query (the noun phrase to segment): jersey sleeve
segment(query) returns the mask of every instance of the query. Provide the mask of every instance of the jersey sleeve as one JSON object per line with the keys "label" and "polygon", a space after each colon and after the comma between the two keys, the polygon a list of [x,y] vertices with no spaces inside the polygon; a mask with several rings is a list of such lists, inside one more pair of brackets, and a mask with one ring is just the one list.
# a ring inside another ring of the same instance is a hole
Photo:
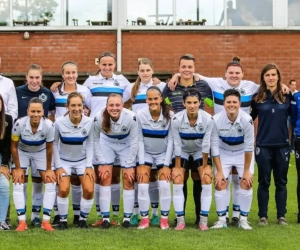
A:
{"label": "jersey sleeve", "polygon": [[256,103],[254,99],[255,98],[252,98],[251,105],[251,110],[250,114],[253,120],[253,121],[257,118],[258,114],[258,111],[256,107]]}
{"label": "jersey sleeve", "polygon": [[163,90],[163,94],[165,102],[169,105],[172,105],[171,100],[170,102],[169,96],[171,92],[171,91],[167,85],[166,85]]}
{"label": "jersey sleeve", "polygon": [[137,115],[138,131],[138,159],[139,165],[144,165],[145,162],[144,159],[145,152],[144,147],[144,139],[142,130],[142,126],[141,121],[139,117],[139,111]]}
{"label": "jersey sleeve", "polygon": [[11,135],[11,139],[14,141],[19,141],[21,133],[20,129],[21,125],[20,127],[20,122],[21,121],[17,120],[14,125],[12,131]]}
{"label": "jersey sleeve", "polygon": [[131,86],[129,85],[125,87],[123,94],[123,100],[122,98],[124,104],[126,102],[129,100],[130,100],[131,96]]}
{"label": "jersey sleeve", "polygon": [[96,165],[100,165],[105,164],[105,160],[103,156],[102,152],[100,148],[100,142],[101,124],[102,123],[101,121],[100,114],[97,114],[94,120],[93,132],[93,136],[94,144],[93,142],[94,150],[93,148],[94,156],[94,164]]}
{"label": "jersey sleeve", "polygon": [[6,113],[12,116],[13,122],[18,116],[18,102],[16,92],[16,90],[13,83],[12,83],[9,89],[9,95],[6,107]]}
{"label": "jersey sleeve", "polygon": [[[290,107],[291,111],[291,122],[294,127],[296,126],[297,116],[297,108],[296,97],[297,96],[293,95],[292,94]],[[297,95],[298,97],[298,94]]]}
{"label": "jersey sleeve", "polygon": [[5,132],[4,137],[2,143],[6,146],[2,147],[2,152],[0,152],[2,156],[2,163],[0,164],[8,165],[9,161],[10,161],[11,153],[10,147],[11,145],[11,139],[12,123],[12,116],[10,115],[5,115],[6,123]]}
{"label": "jersey sleeve", "polygon": [[135,115],[132,119],[130,130],[130,148],[128,156],[126,160],[125,167],[126,168],[135,167],[136,165],[136,158],[138,151],[138,124],[136,120],[136,119]]}
{"label": "jersey sleeve", "polygon": [[55,128],[53,123],[49,121],[49,127],[47,133],[46,142],[49,143],[53,142],[54,141],[55,133]]}
{"label": "jersey sleeve", "polygon": [[49,111],[55,111],[56,107],[55,106],[55,100],[54,96],[52,92],[50,92],[50,98]]}
{"label": "jersey sleeve", "polygon": [[255,83],[256,82],[250,81],[247,82],[251,85],[251,91],[252,95],[256,94],[258,92],[260,85]]}
{"label": "jersey sleeve", "polygon": [[181,139],[179,133],[179,121],[177,117],[175,116],[174,116],[171,122],[171,127],[173,138],[174,147],[174,151],[175,157],[180,157],[181,155],[181,150],[182,146]]}
{"label": "jersey sleeve", "polygon": [[214,120],[213,125],[211,136],[211,151],[212,157],[218,157],[220,153],[219,152],[219,138],[218,131],[216,123],[216,120],[215,122]]}
{"label": "jersey sleeve", "polygon": [[203,84],[204,97],[205,95],[204,101],[209,107],[213,107],[214,105],[213,98],[213,94],[211,89],[207,82],[203,80],[204,81],[201,81],[202,86]]}
{"label": "jersey sleeve", "polygon": [[91,104],[92,94],[90,90],[90,89],[87,88],[85,96],[85,100],[83,101],[85,101],[85,105],[91,110]]}
{"label": "jersey sleeve", "polygon": [[206,129],[204,137],[202,143],[202,152],[204,153],[208,153],[210,152],[211,136],[212,131],[214,122],[213,123],[213,119],[212,118],[208,120]]}
{"label": "jersey sleeve", "polygon": [[250,117],[248,121],[244,121],[244,151],[247,152],[253,152],[254,148],[254,127],[253,122],[251,118]]}
{"label": "jersey sleeve", "polygon": [[86,142],[86,149],[85,147],[86,153],[86,167],[93,167],[92,163],[93,157],[93,147],[94,141],[93,137],[94,133],[94,123],[95,122],[91,121],[91,126]]}

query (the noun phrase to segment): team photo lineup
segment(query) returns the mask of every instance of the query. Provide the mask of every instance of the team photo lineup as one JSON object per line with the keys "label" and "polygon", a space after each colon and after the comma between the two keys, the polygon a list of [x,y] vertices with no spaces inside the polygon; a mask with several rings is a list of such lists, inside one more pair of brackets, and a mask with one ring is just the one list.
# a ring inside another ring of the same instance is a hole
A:
{"label": "team photo lineup", "polygon": [[[268,63],[261,70],[259,83],[243,79],[243,67],[239,57],[233,57],[230,62],[224,62],[225,77],[206,77],[195,71],[195,57],[189,53],[178,57],[178,72],[166,83],[154,77],[154,66],[150,58],[137,59],[137,80],[132,84],[122,75],[115,75],[116,56],[106,50],[99,57],[99,70],[93,76],[89,76],[82,85],[77,83],[79,66],[73,61],[64,62],[61,67],[62,81],[53,83],[49,90],[42,83],[43,74],[41,65],[31,64],[26,71],[26,84],[18,87],[8,78],[0,76],[0,230],[26,231],[30,225],[49,231],[68,229],[68,218],[72,216],[74,225],[81,229],[96,227],[108,229],[112,226],[143,229],[155,226],[163,230],[169,229],[182,230],[186,228],[185,216],[189,176],[192,181],[192,191],[188,196],[193,196],[195,225],[201,230],[226,229],[229,225],[244,230],[253,230],[247,218],[251,210],[253,196],[257,196],[258,210],[258,220],[254,222],[262,226],[268,226],[269,189],[273,175],[275,188],[276,220],[279,226],[289,225],[286,220],[287,206],[287,179],[291,153],[295,152],[297,175],[299,181],[300,125],[300,93],[296,89],[296,80],[291,80],[287,86],[282,83],[280,71],[276,64]],[[97,218],[93,225],[88,225],[87,220],[95,203]],[[18,221],[15,228],[10,223],[10,212],[16,212]],[[30,198],[32,205],[31,218],[26,218],[26,204]],[[210,213],[217,213],[218,221],[209,221]],[[300,210],[300,188],[297,183],[297,203]],[[28,178],[32,183],[32,194],[27,194]],[[73,214],[69,214],[69,198],[71,198]],[[119,215],[122,196],[123,202],[123,216]],[[258,183],[257,193],[252,187],[254,182]],[[229,204],[232,204],[232,215],[229,215]],[[255,168],[259,179],[253,178]],[[215,209],[210,209],[214,197]],[[174,210],[176,217],[168,215]],[[11,190],[13,198],[11,203],[10,198]]]}

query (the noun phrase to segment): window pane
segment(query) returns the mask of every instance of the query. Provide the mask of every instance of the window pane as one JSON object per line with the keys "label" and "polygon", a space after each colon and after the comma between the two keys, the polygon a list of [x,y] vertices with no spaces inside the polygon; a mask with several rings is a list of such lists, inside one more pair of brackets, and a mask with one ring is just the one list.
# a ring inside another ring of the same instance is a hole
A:
{"label": "window pane", "polygon": [[131,26],[132,25],[171,25],[173,18],[173,0],[127,0],[127,24]]}
{"label": "window pane", "polygon": [[217,0],[186,0],[184,1],[180,0],[176,0],[176,25],[216,25],[219,21],[219,20],[224,8],[223,1]]}
{"label": "window pane", "polygon": [[10,17],[10,5],[9,0],[4,0],[0,1],[0,26],[5,26],[9,25]]}
{"label": "window pane", "polygon": [[81,25],[112,25],[112,0],[86,0],[82,1],[76,0],[66,0],[66,25],[72,26]]}
{"label": "window pane", "polygon": [[300,0],[288,0],[288,25],[291,26],[300,25],[300,17],[299,13],[300,9]]}
{"label": "window pane", "polygon": [[61,11],[60,0],[13,0],[13,24],[16,25],[49,25],[56,26],[61,23]]}

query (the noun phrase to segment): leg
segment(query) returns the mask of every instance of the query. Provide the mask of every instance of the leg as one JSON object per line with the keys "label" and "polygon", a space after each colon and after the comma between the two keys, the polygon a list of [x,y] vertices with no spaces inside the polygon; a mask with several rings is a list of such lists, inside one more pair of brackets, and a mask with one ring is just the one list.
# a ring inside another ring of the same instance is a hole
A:
{"label": "leg", "polygon": [[72,203],[74,216],[73,223],[77,225],[78,223],[80,212],[80,205],[82,194],[82,189],[80,180],[76,173],[72,171],[70,182],[71,182],[72,192],[71,190],[72,198]]}
{"label": "leg", "polygon": [[58,229],[63,230],[65,230],[67,227],[68,210],[69,206],[69,201],[68,197],[70,189],[70,176],[64,176],[63,178],[62,176],[62,181],[60,181],[56,184],[58,184],[58,189],[57,204],[60,217],[60,224]]}
{"label": "leg", "polygon": [[300,156],[300,138],[296,137],[295,142],[295,158],[297,173],[297,194],[298,212],[298,220],[297,222],[299,225],[300,221]]}
{"label": "leg", "polygon": [[[152,212],[151,225],[159,225],[158,209],[159,203],[159,190],[158,173],[156,166],[152,166],[151,172],[150,173],[150,177],[149,192],[151,204]],[[154,163],[153,165],[155,165]]]}
{"label": "leg", "polygon": [[94,186],[95,194],[95,203],[97,218],[96,217],[96,222],[91,225],[94,227],[101,226],[103,222],[102,216],[101,214],[99,198],[100,196],[100,179],[98,173],[98,166],[94,166],[95,176],[95,182]]}
{"label": "leg", "polygon": [[232,170],[232,182],[233,186],[232,191],[232,207],[233,211],[232,216],[232,225],[234,226],[238,226],[238,222],[240,213],[240,204],[239,199],[240,185],[240,181],[238,173],[235,167]]}
{"label": "leg", "polygon": [[43,182],[38,170],[39,166],[45,162],[45,157],[41,158],[41,154],[37,153],[39,155],[31,157],[35,160],[31,159],[31,167],[32,187],[32,210],[31,217],[32,225],[40,227],[41,226],[40,215],[41,210],[43,201]]}
{"label": "leg", "polygon": [[134,199],[134,204],[133,215],[130,220],[130,224],[133,226],[137,226],[139,223],[139,212],[138,195],[138,184],[136,180],[134,183],[135,196]]}
{"label": "leg", "polygon": [[135,172],[135,169],[131,168],[127,169],[122,169],[123,185],[123,195],[124,213],[123,224],[121,225],[125,228],[129,228],[130,226],[130,218],[132,214],[134,205],[134,182],[129,178],[130,173]]}
{"label": "leg", "polygon": [[113,217],[111,223],[113,225],[118,226],[119,224],[119,212],[120,204],[121,188],[120,179],[121,167],[118,162],[118,165],[117,166],[115,161],[112,172],[112,176],[111,193],[111,201],[112,205]]}
{"label": "leg", "polygon": [[5,221],[9,205],[10,190],[9,181],[4,174],[0,174],[0,231],[3,230],[10,230],[9,226],[7,225]]}

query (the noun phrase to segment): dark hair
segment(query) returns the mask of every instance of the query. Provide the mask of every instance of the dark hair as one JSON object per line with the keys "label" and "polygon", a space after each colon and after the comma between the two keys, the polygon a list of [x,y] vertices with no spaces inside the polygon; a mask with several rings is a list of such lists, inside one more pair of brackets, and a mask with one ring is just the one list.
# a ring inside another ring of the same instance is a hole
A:
{"label": "dark hair", "polygon": [[[100,65],[100,62],[101,58],[106,57],[112,57],[114,60],[116,64],[116,58],[115,56],[112,52],[106,51],[101,54],[100,55],[98,58],[98,62]],[[94,74],[97,75],[100,73],[101,73],[101,69],[100,69]]]}
{"label": "dark hair", "polygon": [[228,67],[232,66],[236,66],[241,68],[243,72],[243,68],[240,62],[240,58],[236,56],[234,57],[233,57],[232,61],[227,64],[226,69],[227,71]]}
{"label": "dark hair", "polygon": [[0,139],[3,139],[5,135],[5,128],[6,130],[5,121],[5,106],[1,93],[0,96],[1,106],[0,117]]}
{"label": "dark hair", "polygon": [[266,99],[267,95],[267,88],[264,78],[265,73],[272,69],[276,69],[277,75],[278,75],[278,79],[276,89],[273,94],[272,94],[275,100],[280,103],[284,103],[286,98],[283,93],[281,87],[281,75],[279,69],[275,63],[267,63],[269,64],[265,65],[261,72],[260,79],[260,86],[258,92],[258,94],[254,97],[254,101],[258,102],[262,102]]}
{"label": "dark hair", "polygon": [[291,79],[289,82],[289,85],[293,84],[292,83],[292,82],[296,82],[296,80],[295,79]]}
{"label": "dark hair", "polygon": [[42,105],[43,108],[43,104],[42,100],[37,97],[33,97],[32,100],[31,98],[28,104],[28,109],[32,103],[38,103]]}
{"label": "dark hair", "polygon": [[[102,114],[102,119],[103,117],[102,124],[102,129],[107,133],[109,133],[111,130],[110,116],[108,112],[107,108],[106,106]],[[121,103],[122,101],[122,95],[115,93],[113,93],[108,96],[106,104],[107,104],[110,98],[113,97],[120,97],[121,99]]]}
{"label": "dark hair", "polygon": [[164,119],[165,117],[168,123],[171,118],[170,115],[171,108],[165,101],[163,95],[161,91],[158,87],[154,86],[150,86],[146,92],[146,96],[149,91],[157,91],[160,95],[162,98],[162,102],[160,104],[162,109],[162,113],[164,117]]}
{"label": "dark hair", "polygon": [[[67,61],[63,63],[61,67],[62,74],[64,71],[65,66],[70,65],[76,66],[76,68],[78,67],[77,63],[76,63],[73,61]],[[61,84],[58,85],[58,91],[60,95],[64,95],[66,94],[62,92],[62,88],[64,81],[64,80],[62,77]]]}
{"label": "dark hair", "polygon": [[235,89],[228,89],[224,92],[223,97],[224,95],[224,102],[228,96],[234,96],[238,97],[239,101],[241,100],[241,96],[239,91]]}
{"label": "dark hair", "polygon": [[[131,92],[131,99],[134,103],[135,97],[137,95],[139,88],[141,80],[140,76],[139,75],[133,85]],[[138,60],[138,69],[139,71],[139,66],[142,64],[149,65],[153,70],[153,64],[151,60],[147,58],[142,58]]]}
{"label": "dark hair", "polygon": [[201,102],[201,93],[194,88],[191,88],[187,90],[183,93],[183,102],[185,102],[187,98],[187,97],[194,96],[198,98],[199,102]]}
{"label": "dark hair", "polygon": [[[78,92],[72,92],[68,95],[66,107],[68,107],[70,104],[70,100],[75,97],[79,97],[82,101],[83,104],[84,102],[84,98],[82,94]],[[69,111],[68,111],[63,115],[65,116],[69,114]]]}
{"label": "dark hair", "polygon": [[195,62],[195,57],[191,54],[185,54],[181,56],[179,60],[179,66],[181,61],[182,60],[191,60]]}

